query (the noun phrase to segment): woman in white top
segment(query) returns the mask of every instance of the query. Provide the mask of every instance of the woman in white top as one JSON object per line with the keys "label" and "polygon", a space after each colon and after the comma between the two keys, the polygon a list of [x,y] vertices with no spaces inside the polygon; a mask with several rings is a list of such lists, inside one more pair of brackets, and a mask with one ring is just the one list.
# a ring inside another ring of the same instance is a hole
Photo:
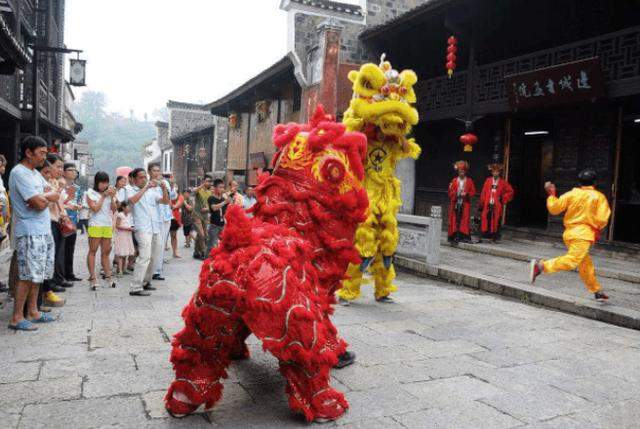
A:
{"label": "woman in white top", "polygon": [[101,248],[101,261],[103,270],[108,283],[115,288],[116,284],[112,277],[112,270],[110,259],[113,231],[113,214],[116,208],[115,188],[109,186],[109,177],[107,173],[100,171],[95,174],[94,181],[94,185],[92,189],[88,189],[85,195],[90,211],[90,215],[88,232],[89,240],[89,250],[87,258],[88,269],[90,274],[89,282],[92,290],[97,290],[98,282],[95,272],[95,259],[98,248]]}

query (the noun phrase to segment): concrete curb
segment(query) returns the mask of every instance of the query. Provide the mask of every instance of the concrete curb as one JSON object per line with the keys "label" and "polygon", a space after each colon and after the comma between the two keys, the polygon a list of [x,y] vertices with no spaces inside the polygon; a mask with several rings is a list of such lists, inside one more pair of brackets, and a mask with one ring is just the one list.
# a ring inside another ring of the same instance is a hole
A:
{"label": "concrete curb", "polygon": [[397,267],[420,276],[438,278],[454,284],[481,290],[518,299],[524,303],[533,304],[555,309],[564,312],[623,327],[640,330],[640,312],[618,306],[575,297],[516,282],[485,275],[455,267],[443,265],[429,265],[418,260],[400,256],[396,256],[395,261]]}
{"label": "concrete curb", "polygon": [[[540,255],[533,255],[486,245],[480,244],[459,243],[457,247],[463,250],[494,256],[522,261],[529,261],[534,258],[539,259],[543,257]],[[597,268],[597,275],[602,277],[640,284],[640,274],[632,272],[620,270],[616,270],[604,268]],[[447,241],[446,245],[453,248],[455,246],[451,246]]]}

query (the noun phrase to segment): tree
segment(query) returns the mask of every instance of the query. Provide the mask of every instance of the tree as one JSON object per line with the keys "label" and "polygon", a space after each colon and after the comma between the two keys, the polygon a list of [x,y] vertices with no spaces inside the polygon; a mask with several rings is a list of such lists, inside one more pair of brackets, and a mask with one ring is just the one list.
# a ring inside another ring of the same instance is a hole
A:
{"label": "tree", "polygon": [[83,130],[78,136],[78,140],[87,140],[94,159],[93,171],[104,171],[113,176],[117,167],[125,165],[136,167],[143,165],[142,153],[139,148],[141,144],[150,140],[155,136],[155,130],[152,123],[138,120],[134,117],[126,118],[119,114],[106,111],[107,100],[104,93],[92,91],[84,93],[74,107],[75,117],[84,125]]}

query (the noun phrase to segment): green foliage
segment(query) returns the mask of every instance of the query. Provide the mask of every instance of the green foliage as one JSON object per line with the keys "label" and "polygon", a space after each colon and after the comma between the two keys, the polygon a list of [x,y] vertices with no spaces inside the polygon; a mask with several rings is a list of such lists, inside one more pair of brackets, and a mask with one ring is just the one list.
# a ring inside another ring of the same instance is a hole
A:
{"label": "green foliage", "polygon": [[120,166],[143,167],[143,146],[155,137],[155,129],[153,123],[138,120],[132,115],[128,117],[106,111],[106,97],[102,92],[86,91],[74,107],[75,118],[83,124],[83,131],[77,136],[77,140],[85,140],[89,142],[89,147],[94,159],[94,165],[91,172],[106,171],[110,176],[114,175],[115,169]]}

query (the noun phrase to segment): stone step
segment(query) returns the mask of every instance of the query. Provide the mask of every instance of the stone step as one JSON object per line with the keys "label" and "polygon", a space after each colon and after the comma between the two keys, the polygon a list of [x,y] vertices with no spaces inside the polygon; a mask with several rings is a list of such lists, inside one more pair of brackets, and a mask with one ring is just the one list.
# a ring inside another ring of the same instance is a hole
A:
{"label": "stone step", "polygon": [[622,307],[608,303],[599,303],[591,299],[586,299],[564,294],[523,283],[481,274],[473,271],[446,265],[430,265],[418,260],[401,256],[396,256],[395,263],[398,268],[420,276],[437,278],[458,285],[476,289],[517,299],[524,303],[542,306],[623,327],[640,330],[640,311]]}
{"label": "stone step", "polygon": [[[497,245],[485,244],[479,243],[475,244],[463,243],[458,243],[457,247],[464,250],[482,254],[521,261],[529,261],[532,259],[542,259],[549,257],[543,253],[529,252],[523,252],[504,248]],[[602,267],[600,264],[597,264],[597,275],[602,277],[640,284],[640,272],[636,272],[615,268]],[[446,246],[453,247],[448,241],[442,239],[441,244]],[[620,258],[618,262],[624,262]]]}

